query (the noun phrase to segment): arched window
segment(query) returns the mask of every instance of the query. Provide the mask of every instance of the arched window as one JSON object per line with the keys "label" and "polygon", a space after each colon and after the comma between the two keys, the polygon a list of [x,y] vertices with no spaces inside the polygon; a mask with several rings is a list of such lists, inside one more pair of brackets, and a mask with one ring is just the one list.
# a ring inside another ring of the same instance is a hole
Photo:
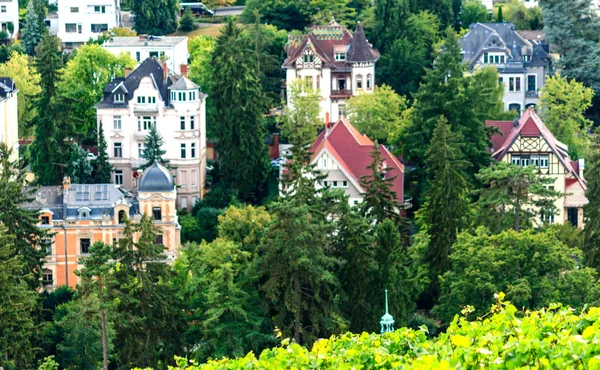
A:
{"label": "arched window", "polygon": [[124,210],[120,210],[118,213],[118,220],[119,224],[125,223],[124,222],[125,219],[126,213]]}
{"label": "arched window", "polygon": [[509,104],[509,111],[515,111],[520,114],[521,110],[521,105],[517,103],[511,103],[513,104]]}
{"label": "arched window", "polygon": [[368,74],[367,76],[366,85],[367,90],[371,90],[372,88],[372,74]]}

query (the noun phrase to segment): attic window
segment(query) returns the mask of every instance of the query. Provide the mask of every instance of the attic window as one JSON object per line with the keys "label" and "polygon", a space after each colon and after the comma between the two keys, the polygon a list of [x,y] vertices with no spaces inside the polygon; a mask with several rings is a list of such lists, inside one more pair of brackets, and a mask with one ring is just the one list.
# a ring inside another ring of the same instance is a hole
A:
{"label": "attic window", "polygon": [[82,219],[88,219],[90,217],[90,213],[89,209],[84,209],[86,208],[79,210],[79,218]]}
{"label": "attic window", "polygon": [[305,54],[303,57],[304,63],[314,63],[314,55],[310,54]]}
{"label": "attic window", "polygon": [[338,61],[345,61],[346,59],[346,54],[344,53],[335,53],[335,60]]}
{"label": "attic window", "polygon": [[120,93],[118,93],[114,95],[114,102],[117,103],[123,103],[124,101],[124,94]]}

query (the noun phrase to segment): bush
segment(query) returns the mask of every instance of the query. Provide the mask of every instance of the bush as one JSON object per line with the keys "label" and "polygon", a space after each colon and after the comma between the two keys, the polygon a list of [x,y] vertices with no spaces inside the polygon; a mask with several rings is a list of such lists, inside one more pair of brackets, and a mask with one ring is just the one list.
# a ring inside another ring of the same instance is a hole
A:
{"label": "bush", "polygon": [[195,17],[190,8],[187,8],[184,12],[180,20],[179,27],[179,31],[189,32],[193,31],[196,28],[195,23]]}
{"label": "bush", "polygon": [[7,32],[3,30],[0,30],[0,41],[4,41],[9,39],[9,36]]}
{"label": "bush", "polygon": [[[281,347],[263,351],[258,358],[252,352],[240,359],[213,360],[203,365],[187,364],[185,359],[178,359],[179,369],[194,370],[207,369],[275,369],[286,368],[309,369],[370,369],[377,368],[392,369],[447,369],[451,368],[474,369],[505,369],[528,368],[561,369],[598,369],[600,365],[600,308],[594,308],[580,314],[559,304],[552,305],[548,308],[540,311],[519,312],[513,305],[502,302],[500,293],[498,302],[485,320],[468,321],[465,317],[455,319],[446,332],[435,339],[428,340],[426,330],[416,330],[405,328],[384,335],[374,334],[345,334],[316,342],[311,351],[297,344],[289,344],[289,340],[284,340]],[[470,310],[466,308],[463,313],[468,314]]]}

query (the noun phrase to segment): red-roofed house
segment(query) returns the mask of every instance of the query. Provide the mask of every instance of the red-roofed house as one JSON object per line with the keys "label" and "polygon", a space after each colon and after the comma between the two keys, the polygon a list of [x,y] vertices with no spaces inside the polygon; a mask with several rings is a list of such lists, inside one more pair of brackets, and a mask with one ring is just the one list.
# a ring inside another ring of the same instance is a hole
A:
{"label": "red-roofed house", "polygon": [[285,49],[287,53],[287,57],[282,67],[286,70],[286,78],[289,90],[290,83],[299,79],[313,88],[321,91],[321,117],[326,123],[335,122],[345,114],[345,103],[348,98],[361,92],[372,92],[375,85],[375,62],[379,59],[379,54],[368,42],[359,22],[354,35],[343,26],[332,20],[328,25],[311,27],[307,35],[289,35]]}
{"label": "red-roofed house", "polygon": [[[345,118],[341,118],[333,127],[321,133],[314,143],[311,150],[313,154],[311,163],[315,164],[320,171],[327,176],[324,180],[322,185],[332,188],[342,188],[349,197],[350,204],[359,204],[362,200],[366,191],[360,185],[361,177],[371,175],[371,171],[367,168],[372,162],[371,152],[374,146],[373,141],[353,127]],[[385,177],[395,177],[392,189],[396,192],[399,204],[403,204],[403,195],[404,165],[381,144],[379,149],[384,162],[384,166],[390,168]]]}
{"label": "red-roofed house", "polygon": [[583,227],[583,206],[588,203],[585,196],[586,182],[583,176],[584,160],[572,161],[568,155],[568,149],[566,145],[558,141],[532,109],[527,109],[519,119],[514,121],[487,121],[485,126],[497,128],[499,132],[492,137],[492,155],[495,160],[507,162],[522,166],[536,166],[539,170],[540,174],[554,178],[554,189],[567,194],[565,197],[558,199],[555,205],[558,211],[557,215],[551,216],[548,222],[562,224],[568,221],[579,228]]}

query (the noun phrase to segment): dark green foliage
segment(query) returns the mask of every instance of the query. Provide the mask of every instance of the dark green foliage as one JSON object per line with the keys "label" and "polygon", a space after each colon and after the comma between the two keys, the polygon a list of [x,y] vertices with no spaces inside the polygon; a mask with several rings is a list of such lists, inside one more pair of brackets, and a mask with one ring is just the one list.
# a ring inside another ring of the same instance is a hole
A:
{"label": "dark green foliage", "polygon": [[434,131],[432,140],[426,153],[426,165],[429,182],[428,187],[424,194],[425,203],[420,211],[419,220],[422,228],[427,230],[430,240],[425,259],[429,265],[434,290],[438,289],[438,276],[442,275],[450,268],[449,255],[458,233],[468,226],[468,220],[470,204],[469,195],[469,187],[464,175],[471,165],[463,159],[461,136],[451,131],[451,127],[443,116],[441,117]]}
{"label": "dark green foliage", "polygon": [[166,35],[176,31],[178,24],[177,20],[179,9],[179,4],[177,0],[164,0],[160,1],[152,0],[133,0],[132,13],[135,18],[135,30],[138,34],[159,35]]}
{"label": "dark green foliage", "polygon": [[586,195],[589,203],[584,206],[585,227],[584,230],[584,243],[583,248],[585,261],[588,266],[595,268],[600,271],[600,155],[599,146],[595,145],[592,156],[589,160],[586,169],[587,186]]}
{"label": "dark green foliage", "polygon": [[377,225],[387,219],[399,220],[399,205],[403,202],[397,198],[397,194],[392,188],[396,176],[392,177],[388,176],[387,172],[391,170],[391,167],[384,167],[384,160],[381,155],[379,146],[376,142],[370,154],[372,162],[367,168],[371,171],[370,175],[361,177],[360,182],[361,187],[366,190],[361,207],[361,213],[364,217],[374,219]]}
{"label": "dark green foliage", "polygon": [[498,232],[512,228],[516,231],[544,223],[542,219],[552,217],[556,212],[555,202],[557,198],[565,195],[547,186],[554,184],[554,179],[550,177],[540,176],[535,166],[522,167],[504,162],[497,162],[491,167],[482,169],[476,176],[483,186],[479,193],[477,217],[477,225],[484,225],[494,232]]}
{"label": "dark green foliage", "polygon": [[195,22],[196,20],[191,8],[188,7],[184,12],[179,22],[179,30],[182,31],[189,32],[193,31],[196,27]]}
{"label": "dark green foliage", "polygon": [[311,11],[308,1],[285,0],[281,1],[277,0],[248,0],[247,5],[241,18],[242,22],[247,23],[253,23],[255,11],[258,10],[263,22],[267,24],[272,24],[279,29],[292,30],[303,30],[310,22]]}
{"label": "dark green foliage", "polygon": [[75,184],[87,184],[91,183],[92,179],[92,173],[93,169],[91,163],[87,157],[88,151],[80,147],[78,144],[74,143],[69,162],[69,168],[67,174],[71,179],[71,182]]}
{"label": "dark green foliage", "polygon": [[108,156],[108,152],[106,139],[104,133],[103,125],[99,125],[98,136],[98,155],[96,159],[93,164],[94,169],[93,176],[93,182],[97,184],[104,184],[112,182],[112,176],[113,166],[109,163]]}
{"label": "dark green foliage", "polygon": [[251,52],[240,37],[241,30],[233,19],[229,19],[217,41],[212,60],[215,69],[214,80],[220,82],[214,86],[211,96],[214,102],[216,125],[216,149],[219,154],[219,163],[223,185],[235,191],[239,200],[259,203],[266,196],[267,190],[266,184],[269,168],[267,147],[264,141],[263,110],[265,99],[259,78],[256,73],[257,67]]}
{"label": "dark green foliage", "polygon": [[497,17],[496,22],[498,23],[502,23],[504,22],[502,10],[502,6],[499,6],[498,9]]}
{"label": "dark green foliage", "polygon": [[462,28],[468,28],[472,24],[482,22],[488,22],[490,17],[487,8],[482,4],[480,0],[466,0],[463,6],[462,11],[460,14],[460,20]]}
{"label": "dark green foliage", "polygon": [[25,19],[25,24],[23,32],[23,43],[25,47],[27,54],[32,56],[34,55],[36,46],[39,44],[42,38],[42,30],[38,22],[39,18],[34,7],[33,1],[29,2],[27,17]]}
{"label": "dark green foliage", "polygon": [[509,230],[496,235],[491,235],[483,228],[479,228],[474,236],[466,232],[460,234],[453,248],[451,258],[453,269],[444,275],[442,282],[442,293],[438,305],[433,309],[437,316],[445,322],[449,322],[461,310],[461,306],[470,305],[475,307],[474,318],[486,312],[494,301],[494,293],[504,292],[508,300],[514,303],[516,307],[527,309],[538,309],[556,301],[562,302],[575,308],[581,308],[586,303],[597,304],[600,292],[595,284],[596,272],[589,268],[578,268],[575,263],[580,251],[566,246],[557,240],[553,232],[536,233],[530,230],[520,232]]}
{"label": "dark green foliage", "polygon": [[454,19],[455,19],[454,8],[457,8],[454,4],[457,0],[407,0],[411,12],[416,13],[423,11],[427,11],[431,13],[436,15],[440,20],[440,24],[442,28],[453,25]]}
{"label": "dark green foliage", "polygon": [[210,207],[203,207],[196,211],[195,216],[191,215],[180,217],[180,223],[182,227],[181,236],[182,243],[191,242],[201,243],[203,241],[212,242],[217,237],[218,231],[218,217],[224,213],[224,210]]}
{"label": "dark green foliage", "polygon": [[164,140],[163,139],[158,132],[155,125],[152,125],[145,140],[144,147],[142,155],[142,159],[146,160],[146,163],[139,168],[143,170],[151,166],[156,162],[168,168],[170,168],[168,160],[163,159],[163,155],[166,154],[166,150],[161,149],[164,144]]}
{"label": "dark green foliage", "polygon": [[69,123],[64,121],[64,108],[57,93],[57,84],[59,80],[63,63],[62,59],[59,53],[59,42],[58,38],[46,34],[42,39],[36,59],[37,72],[41,75],[41,82],[42,92],[36,102],[37,106],[38,116],[35,120],[35,139],[29,148],[32,172],[36,175],[37,182],[41,185],[51,185],[60,184],[65,173],[66,162],[69,157],[69,145],[65,140],[70,130]]}

